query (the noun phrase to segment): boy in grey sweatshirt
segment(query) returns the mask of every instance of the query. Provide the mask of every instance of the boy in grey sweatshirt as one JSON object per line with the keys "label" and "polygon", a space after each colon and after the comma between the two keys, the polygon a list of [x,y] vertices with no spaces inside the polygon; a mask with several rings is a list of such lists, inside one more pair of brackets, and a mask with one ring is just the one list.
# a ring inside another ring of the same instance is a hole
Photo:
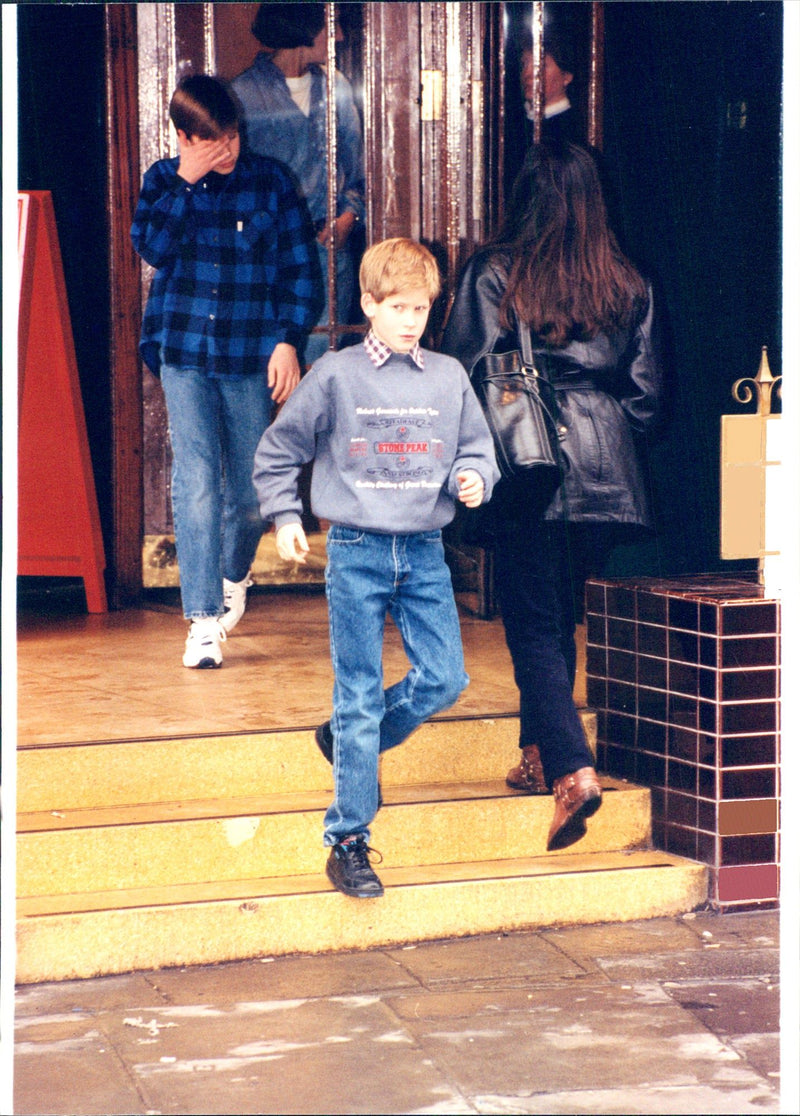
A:
{"label": "boy in grey sweatshirt", "polygon": [[[440,531],[453,518],[457,500],[472,508],[489,499],[498,474],[491,435],[463,367],[454,359],[420,348],[431,304],[440,291],[440,273],[431,252],[414,241],[396,237],[368,248],[360,265],[361,304],[371,327],[363,343],[325,355],[316,362],[261,439],[255,457],[254,481],[263,518],[275,522],[278,553],[283,559],[304,562],[309,547],[302,527],[298,480],[301,466],[313,459],[311,503],[313,514],[328,521],[326,586],[334,683],[332,719],[316,730],[316,741],[334,769],[334,799],[325,816],[324,844],[331,849],[325,870],[336,889],[355,897],[381,896],[383,886],[368,861],[370,826],[379,806],[378,755],[402,742],[427,718],[453,704],[467,683],[458,617]],[[401,681],[384,690],[382,666],[383,633],[387,612],[399,628],[411,668]]]}

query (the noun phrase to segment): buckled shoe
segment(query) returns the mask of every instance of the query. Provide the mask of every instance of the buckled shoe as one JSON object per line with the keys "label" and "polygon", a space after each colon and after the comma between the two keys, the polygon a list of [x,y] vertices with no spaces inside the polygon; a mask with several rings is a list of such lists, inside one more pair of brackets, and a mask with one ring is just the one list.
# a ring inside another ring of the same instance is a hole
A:
{"label": "buckled shoe", "polygon": [[588,766],[554,780],[553,791],[555,802],[555,813],[548,837],[547,847],[548,851],[566,848],[580,840],[586,834],[586,819],[595,814],[602,804],[602,790],[594,768]]}
{"label": "buckled shoe", "polygon": [[519,765],[511,769],[506,778],[507,785],[513,789],[533,794],[549,794],[549,789],[545,780],[540,753],[537,745],[527,745],[520,749],[520,761]]}
{"label": "buckled shoe", "polygon": [[346,838],[332,847],[326,866],[326,873],[330,881],[337,890],[351,897],[364,898],[380,897],[384,891],[382,883],[370,865],[368,853],[376,851],[367,846],[365,837],[361,834]]}

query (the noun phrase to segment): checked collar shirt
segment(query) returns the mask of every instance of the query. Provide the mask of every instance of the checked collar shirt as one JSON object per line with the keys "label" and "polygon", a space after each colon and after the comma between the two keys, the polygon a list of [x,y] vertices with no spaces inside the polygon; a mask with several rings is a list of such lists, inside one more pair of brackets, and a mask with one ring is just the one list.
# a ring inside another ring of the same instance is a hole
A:
{"label": "checked collar shirt", "polygon": [[145,364],[158,376],[161,363],[204,371],[213,376],[234,376],[266,371],[267,360],[278,342],[300,346],[320,314],[323,295],[317,250],[308,214],[285,170],[273,159],[242,153],[230,175],[211,173],[192,185],[177,175],[178,158],[158,161],[146,173],[131,231],[133,247],[155,270],[144,316],[140,347]]}

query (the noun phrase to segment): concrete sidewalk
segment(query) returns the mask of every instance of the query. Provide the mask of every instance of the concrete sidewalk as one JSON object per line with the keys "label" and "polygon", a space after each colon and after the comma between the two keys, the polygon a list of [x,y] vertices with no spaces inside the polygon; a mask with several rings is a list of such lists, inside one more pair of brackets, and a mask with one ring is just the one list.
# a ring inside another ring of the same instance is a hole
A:
{"label": "concrete sidewalk", "polygon": [[774,1113],[782,1111],[779,1095],[778,912],[726,914],[701,913],[683,917],[436,942],[357,953],[258,960],[183,970],[165,970],[19,988],[16,999],[15,1114],[395,1113]]}

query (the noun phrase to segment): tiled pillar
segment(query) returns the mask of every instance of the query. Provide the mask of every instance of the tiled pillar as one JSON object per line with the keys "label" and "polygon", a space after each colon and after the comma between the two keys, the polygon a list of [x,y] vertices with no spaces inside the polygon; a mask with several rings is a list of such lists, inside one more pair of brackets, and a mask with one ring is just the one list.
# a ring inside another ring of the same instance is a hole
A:
{"label": "tiled pillar", "polygon": [[586,585],[587,704],[598,712],[598,770],[652,788],[654,846],[710,865],[710,903],[721,910],[745,906],[774,906],[778,901],[779,827],[779,697],[780,609],[777,601],[764,599],[762,588],[754,582],[714,575],[667,580],[650,578],[593,580]]}

